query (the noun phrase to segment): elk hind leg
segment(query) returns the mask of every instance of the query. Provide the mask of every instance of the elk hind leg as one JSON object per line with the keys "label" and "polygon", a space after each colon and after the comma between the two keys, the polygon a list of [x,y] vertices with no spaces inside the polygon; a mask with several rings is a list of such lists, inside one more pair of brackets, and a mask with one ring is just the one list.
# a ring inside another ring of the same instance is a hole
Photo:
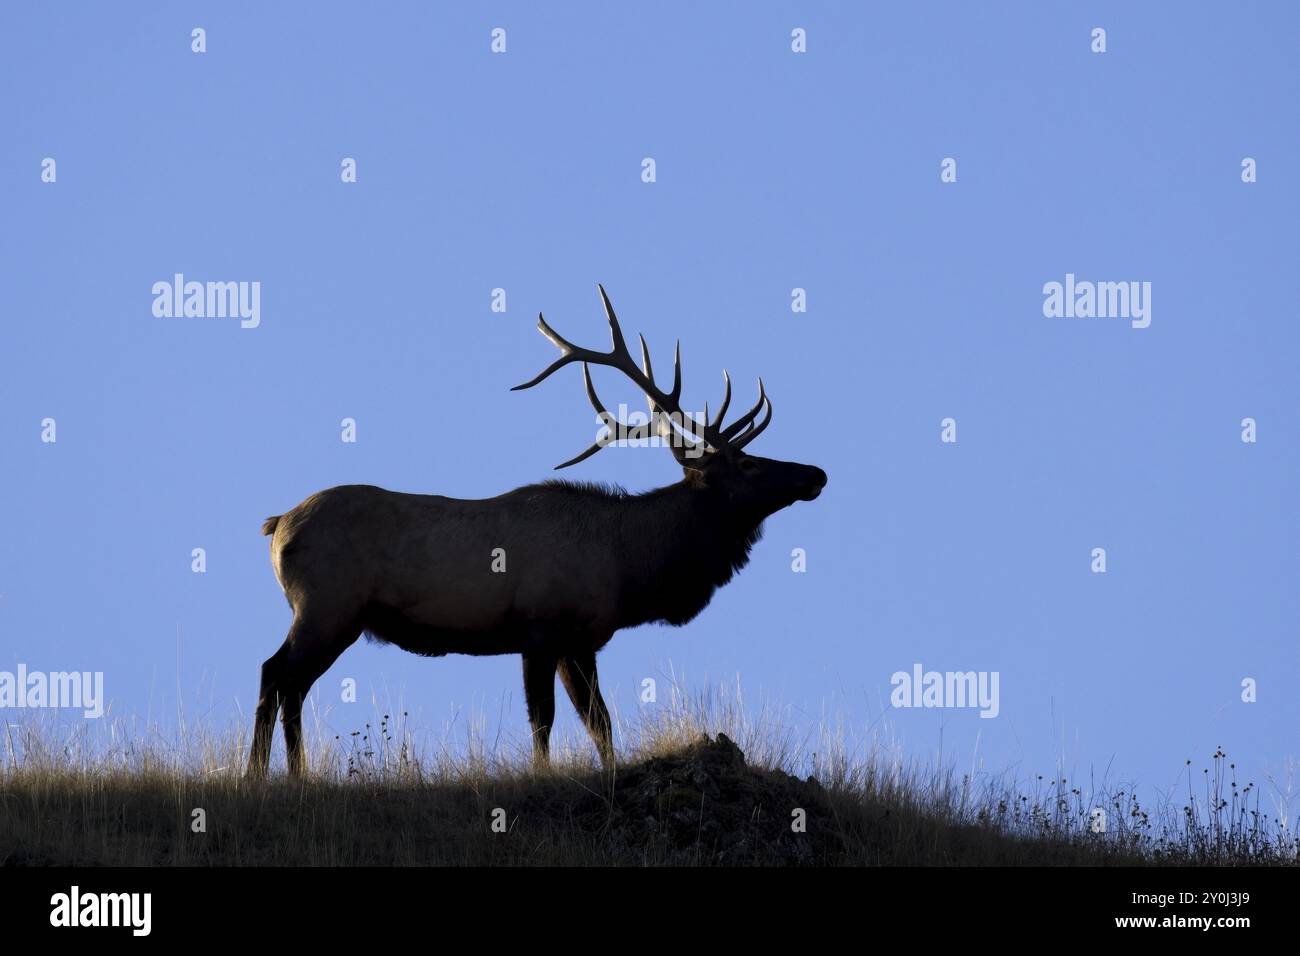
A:
{"label": "elk hind leg", "polygon": [[264,663],[247,774],[254,779],[264,778],[268,771],[274,724],[277,713],[281,715],[285,736],[289,773],[294,776],[300,776],[305,769],[305,756],[303,751],[301,717],[303,699],[315,682],[348,646],[359,637],[360,629],[352,625],[341,626],[336,617],[332,623],[321,616],[298,611],[282,647]]}
{"label": "elk hind leg", "polygon": [[286,642],[291,648],[285,659],[282,699],[282,721],[285,737],[288,769],[291,776],[301,777],[307,769],[302,736],[302,711],[304,699],[314,684],[360,635],[360,627],[349,614],[341,619],[299,614]]}
{"label": "elk hind leg", "polygon": [[532,734],[534,764],[540,768],[549,765],[549,738],[554,718],[555,702],[555,678],[557,662],[556,656],[538,648],[523,654],[523,670],[525,698]]}
{"label": "elk hind leg", "polygon": [[254,728],[246,775],[251,779],[264,779],[268,772],[274,725],[280,706],[280,692],[285,658],[292,647],[288,639],[262,666],[259,694],[255,712]]}

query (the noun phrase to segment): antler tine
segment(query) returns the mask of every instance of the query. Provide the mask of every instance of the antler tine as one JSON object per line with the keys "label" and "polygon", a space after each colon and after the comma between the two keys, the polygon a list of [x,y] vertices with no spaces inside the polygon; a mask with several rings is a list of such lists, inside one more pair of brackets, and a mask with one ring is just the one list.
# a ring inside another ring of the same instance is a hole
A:
{"label": "antler tine", "polygon": [[711,438],[716,439],[716,431],[708,425],[707,405],[703,421],[697,421],[680,408],[680,397],[682,390],[682,378],[680,354],[680,340],[676,340],[674,352],[674,377],[672,390],[667,397],[672,403],[671,408],[678,413],[684,432],[696,441],[703,440],[710,444],[717,444]]}
{"label": "antler tine", "polygon": [[[677,411],[682,421],[684,431],[694,439],[699,439],[699,433],[694,429],[695,423],[683,412],[678,409],[681,386],[680,357],[680,342],[677,343],[674,362],[674,390],[666,396],[660,391],[655,383],[648,345],[644,335],[639,335],[642,360],[642,370],[646,379],[653,391],[648,390],[644,393],[652,416],[661,408],[660,401],[665,399],[672,404],[666,407],[669,412]],[[670,422],[663,416],[656,416],[656,433],[663,438],[671,438],[675,430]]]}
{"label": "antler tine", "polygon": [[598,288],[610,328],[613,349],[613,353],[627,354],[626,344],[614,310],[602,284],[598,283]]}
{"label": "antler tine", "polygon": [[583,362],[583,374],[587,395],[593,407],[601,416],[606,428],[605,432],[594,444],[577,456],[555,467],[556,471],[581,462],[592,456],[607,445],[614,436],[612,426],[608,423],[614,420],[612,415],[606,410],[595,391],[588,364]]}
{"label": "antler tine", "polygon": [[766,413],[762,421],[756,427],[751,423],[744,433],[731,441],[733,447],[739,449],[743,448],[766,429],[772,418],[772,403],[769,397],[763,396],[766,403]]}
{"label": "antler tine", "polygon": [[674,378],[672,390],[664,394],[658,387],[655,381],[647,343],[644,335],[639,335],[642,360],[641,368],[648,383],[654,390],[654,397],[647,392],[647,399],[650,403],[651,411],[655,411],[656,403],[656,397],[664,400],[659,403],[671,411],[678,411],[682,386],[682,380],[680,356],[680,339],[675,343],[674,364]]}
{"label": "antler tine", "polygon": [[[642,360],[642,369],[647,380],[653,383],[654,379],[651,360],[647,343],[643,334],[639,335]],[[651,414],[656,411],[656,406],[653,396],[646,392],[646,397]]]}
{"label": "antler tine", "polygon": [[674,382],[672,390],[669,394],[675,404],[679,403],[682,387],[682,381],[680,357],[680,340],[678,339],[675,344],[674,363]]}
{"label": "antler tine", "polygon": [[590,374],[588,363],[584,362],[582,367],[585,389],[590,402],[595,410],[607,421],[611,421],[615,419],[606,409],[596,393],[594,387],[593,381]]}
{"label": "antler tine", "polygon": [[600,451],[604,446],[597,442],[577,456],[561,464],[555,466],[554,470],[560,470],[583,461]]}
{"label": "antler tine", "polygon": [[763,382],[760,376],[758,380],[759,388],[759,398],[755,405],[746,413],[725,428],[720,431],[721,437],[730,443],[748,424],[752,423],[764,406],[766,395]]}
{"label": "antler tine", "polygon": [[[729,406],[731,399],[731,384],[728,372],[724,369],[722,373],[724,378],[725,386],[724,398],[716,418],[708,423],[712,429],[718,429],[721,425]],[[706,404],[706,422],[708,420]]]}
{"label": "antler tine", "polygon": [[602,284],[597,284],[611,332],[611,351],[607,353],[597,353],[588,361],[617,369],[625,374],[645,393],[653,411],[655,404],[664,406],[666,397],[656,386],[650,373],[648,351],[642,335],[642,352],[646,367],[645,372],[638,368],[628,349],[614,309]]}
{"label": "antler tine", "polygon": [[543,314],[539,312],[539,316],[538,329],[551,343],[555,345],[565,354],[577,350],[577,347],[565,339],[545,321]]}
{"label": "antler tine", "polygon": [[527,382],[512,387],[512,391],[528,389],[541,382],[557,370],[575,361],[592,362],[606,364],[607,356],[574,345],[566,340],[547,324],[542,314],[539,312],[538,331],[561,351],[562,355],[536,376]]}

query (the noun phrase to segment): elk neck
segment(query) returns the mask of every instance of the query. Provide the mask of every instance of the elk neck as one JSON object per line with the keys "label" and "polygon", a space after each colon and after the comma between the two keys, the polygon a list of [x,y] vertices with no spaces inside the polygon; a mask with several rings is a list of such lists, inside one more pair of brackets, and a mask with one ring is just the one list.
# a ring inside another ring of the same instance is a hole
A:
{"label": "elk neck", "polygon": [[709,603],[715,590],[729,582],[749,561],[750,550],[762,535],[763,517],[741,514],[722,490],[702,488],[685,481],[624,499],[620,523],[621,553],[624,557],[622,600],[623,627],[658,621],[680,627],[695,617]]}

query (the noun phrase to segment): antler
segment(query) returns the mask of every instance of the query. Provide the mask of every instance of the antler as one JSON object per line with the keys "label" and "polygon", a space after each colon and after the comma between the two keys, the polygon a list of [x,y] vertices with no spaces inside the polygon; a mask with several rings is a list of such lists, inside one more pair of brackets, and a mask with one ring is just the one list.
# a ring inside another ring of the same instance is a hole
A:
{"label": "antler", "polygon": [[[573,345],[561,336],[539,315],[538,330],[561,351],[561,356],[528,382],[515,386],[512,390],[527,389],[541,382],[557,370],[573,362],[582,362],[585,388],[590,402],[606,423],[606,432],[583,453],[558,466],[557,470],[583,461],[607,445],[613,437],[611,422],[617,421],[605,408],[596,394],[589,372],[589,365],[600,365],[616,369],[628,377],[645,395],[659,435],[668,439],[673,455],[682,463],[702,455],[701,442],[708,448],[743,448],[767,427],[772,415],[771,403],[759,378],[759,399],[750,411],[725,428],[720,426],[730,402],[731,388],[729,376],[723,372],[726,389],[722,406],[716,419],[709,422],[706,405],[705,421],[699,423],[681,410],[680,403],[681,387],[680,342],[675,346],[673,387],[666,393],[655,384],[646,338],[639,336],[643,363],[639,369],[629,352],[612,305],[602,285],[598,286],[611,334],[610,352],[599,352]],[[765,404],[767,413],[760,425],[753,424]]]}

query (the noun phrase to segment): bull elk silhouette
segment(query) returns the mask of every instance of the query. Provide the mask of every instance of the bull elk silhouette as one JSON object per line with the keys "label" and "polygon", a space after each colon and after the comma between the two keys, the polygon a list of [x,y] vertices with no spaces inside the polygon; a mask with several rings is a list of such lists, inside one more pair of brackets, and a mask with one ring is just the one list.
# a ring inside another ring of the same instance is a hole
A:
{"label": "bull elk silhouette", "polygon": [[[265,521],[273,567],[295,616],[283,645],[263,665],[247,773],[260,778],[267,772],[276,713],[282,712],[289,772],[297,777],[305,770],[301,723],[303,700],[313,684],[360,635],[426,656],[521,654],[526,702],[536,762],[547,763],[557,672],[607,767],[614,761],[610,719],[599,688],[595,655],[618,630],[654,621],[680,626],[694,618],[746,562],[768,516],[800,500],[815,500],[828,479],[819,467],[752,456],[742,450],[769,425],[773,408],[760,380],[757,404],[730,424],[722,426],[732,396],[729,376],[717,418],[698,421],[681,411],[680,345],[676,351],[671,392],[656,386],[644,337],[641,367],[632,359],[608,296],[599,288],[612,339],[610,352],[591,351],[566,342],[539,314],[538,330],[562,352],[550,366],[515,390],[530,388],[568,364],[582,362],[585,391],[607,429],[595,444],[557,469],[581,462],[605,446],[623,426],[602,407],[588,369],[595,364],[619,370],[645,394],[654,426],[685,472],[679,482],[637,495],[584,482],[545,481],[481,501],[402,493],[364,485],[339,486],[314,494],[290,511]],[[494,549],[506,552],[507,573],[492,572]]]}

